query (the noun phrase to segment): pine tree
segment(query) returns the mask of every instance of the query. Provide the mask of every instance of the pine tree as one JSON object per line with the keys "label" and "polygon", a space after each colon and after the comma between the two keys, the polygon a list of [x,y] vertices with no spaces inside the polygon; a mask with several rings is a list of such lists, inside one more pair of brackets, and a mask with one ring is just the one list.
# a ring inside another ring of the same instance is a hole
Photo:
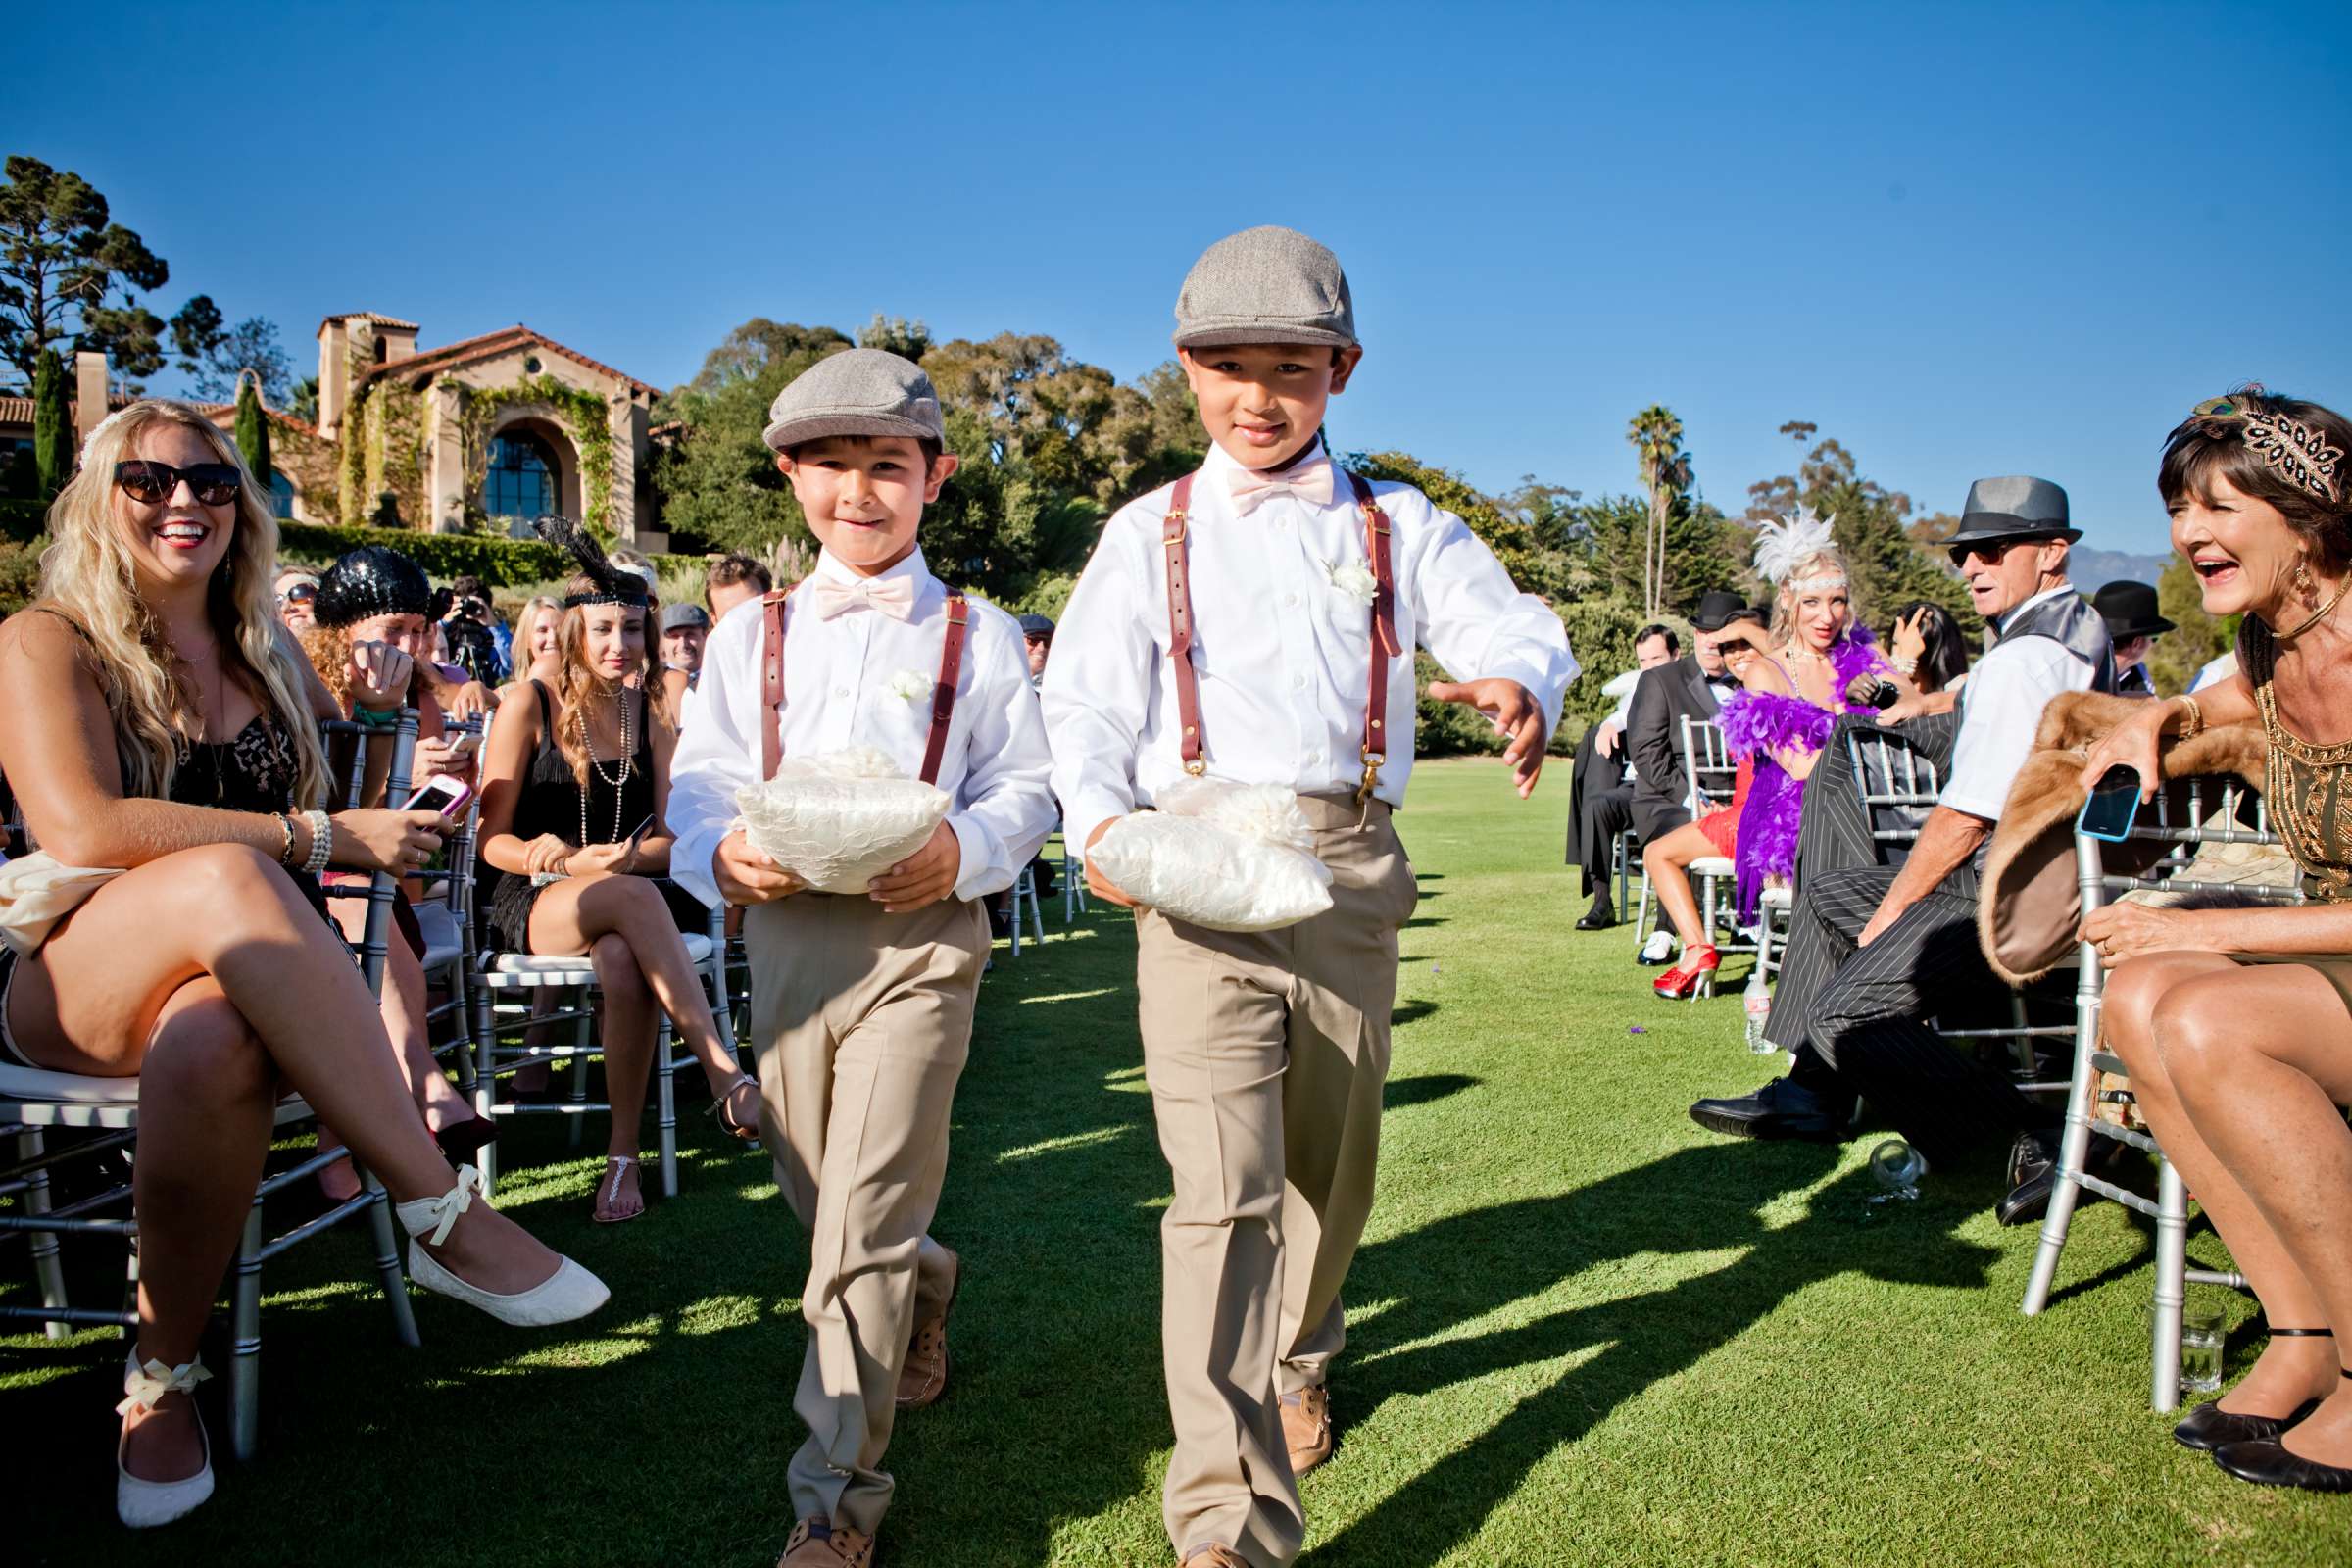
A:
{"label": "pine tree", "polygon": [[34,443],[40,500],[51,501],[73,477],[75,462],[74,428],[66,391],[66,377],[61,359],[54,349],[44,349],[37,358],[34,384]]}
{"label": "pine tree", "polygon": [[270,486],[272,470],[269,427],[260,397],[258,378],[249,374],[240,376],[234,422],[234,440],[256,483],[266,487]]}

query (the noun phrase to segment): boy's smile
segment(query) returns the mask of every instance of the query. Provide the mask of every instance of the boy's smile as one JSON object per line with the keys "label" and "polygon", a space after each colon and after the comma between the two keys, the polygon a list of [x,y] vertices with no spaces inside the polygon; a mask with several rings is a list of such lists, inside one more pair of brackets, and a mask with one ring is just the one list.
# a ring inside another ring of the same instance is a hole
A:
{"label": "boy's smile", "polygon": [[1360,347],[1334,349],[1327,346],[1278,343],[1222,345],[1178,349],[1179,359],[1211,440],[1245,467],[1259,470],[1280,467],[1312,443],[1321,427],[1329,399],[1343,391],[1362,354]]}
{"label": "boy's smile", "polygon": [[919,441],[906,436],[832,436],[809,441],[776,457],[777,469],[787,476],[812,532],[830,555],[859,575],[876,575],[911,555],[924,507],[936,501],[942,485],[959,464],[956,454],[943,454],[926,464]]}

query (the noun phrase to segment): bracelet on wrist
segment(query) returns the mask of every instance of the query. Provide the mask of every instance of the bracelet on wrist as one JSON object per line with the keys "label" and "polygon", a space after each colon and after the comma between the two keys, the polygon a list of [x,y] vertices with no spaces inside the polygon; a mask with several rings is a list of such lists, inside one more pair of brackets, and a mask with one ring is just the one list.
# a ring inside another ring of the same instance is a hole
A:
{"label": "bracelet on wrist", "polygon": [[2192,696],[2184,694],[2175,699],[2184,709],[2184,720],[2176,737],[2184,741],[2199,733],[2204,726],[2200,706]]}
{"label": "bracelet on wrist", "polygon": [[380,710],[361,707],[354,710],[354,721],[363,728],[373,731],[397,729],[399,721],[399,708]]}
{"label": "bracelet on wrist", "polygon": [[1919,661],[1917,657],[1896,656],[1889,660],[1890,667],[1899,674],[1912,677],[1916,672]]}
{"label": "bracelet on wrist", "polygon": [[310,827],[312,838],[304,867],[305,874],[315,876],[321,874],[328,868],[333,843],[332,823],[326,812],[320,809],[311,809],[304,814]]}

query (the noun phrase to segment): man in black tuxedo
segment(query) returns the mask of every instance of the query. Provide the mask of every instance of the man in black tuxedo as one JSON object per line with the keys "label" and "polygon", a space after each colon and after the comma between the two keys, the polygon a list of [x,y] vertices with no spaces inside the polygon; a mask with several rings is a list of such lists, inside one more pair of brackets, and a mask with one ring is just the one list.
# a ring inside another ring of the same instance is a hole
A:
{"label": "man in black tuxedo", "polygon": [[1582,866],[1581,892],[1592,900],[1587,911],[1576,923],[1576,930],[1591,931],[1610,928],[1616,919],[1610,885],[1614,848],[1632,823],[1633,770],[1625,738],[1634,686],[1642,673],[1670,663],[1681,650],[1678,636],[1670,627],[1652,622],[1637,632],[1634,645],[1638,667],[1613,679],[1603,693],[1621,696],[1614,710],[1602,721],[1590,727],[1578,745],[1571,773],[1567,863]]}
{"label": "man in black tuxedo", "polygon": [[1679,749],[1680,717],[1713,720],[1723,699],[1739,688],[1726,667],[1714,635],[1736,619],[1757,619],[1757,614],[1736,592],[1714,591],[1703,596],[1691,620],[1696,633],[1692,652],[1672,662],[1644,672],[1634,689],[1625,737],[1637,776],[1632,803],[1633,826],[1642,845],[1692,819],[1686,798],[1690,789]]}

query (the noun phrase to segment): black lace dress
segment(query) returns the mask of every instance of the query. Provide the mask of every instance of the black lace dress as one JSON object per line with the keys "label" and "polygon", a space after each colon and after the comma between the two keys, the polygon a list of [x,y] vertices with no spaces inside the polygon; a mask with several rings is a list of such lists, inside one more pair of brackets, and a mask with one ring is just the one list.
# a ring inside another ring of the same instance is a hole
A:
{"label": "black lace dress", "polygon": [[[551,834],[578,845],[581,833],[581,785],[557,743],[552,700],[545,684],[533,679],[530,684],[540,708],[541,733],[516,802],[510,833],[526,842]],[[639,739],[625,780],[616,788],[604,775],[617,764],[610,762],[590,768],[587,804],[588,844],[609,844],[625,840],[654,813],[654,763],[651,737],[643,733],[644,697],[633,690],[626,699],[638,705]],[[529,953],[529,914],[543,888],[528,875],[497,872],[499,880],[488,901],[491,920],[509,952]],[[658,884],[680,931],[700,933],[708,930],[709,910],[693,895],[665,880]]]}

